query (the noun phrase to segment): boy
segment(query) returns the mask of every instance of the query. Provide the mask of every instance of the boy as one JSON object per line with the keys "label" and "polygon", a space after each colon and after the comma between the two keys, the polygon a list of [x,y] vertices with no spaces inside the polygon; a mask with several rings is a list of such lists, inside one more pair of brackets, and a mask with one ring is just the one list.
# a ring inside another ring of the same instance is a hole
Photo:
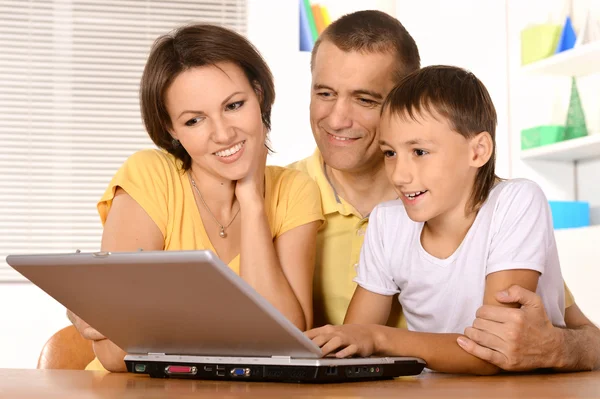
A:
{"label": "boy", "polygon": [[[353,355],[368,356],[373,354],[423,357],[430,369],[454,373],[495,374],[500,368],[464,352],[457,343],[463,331],[472,324],[477,309],[483,304],[508,306],[495,300],[495,293],[516,284],[540,294],[553,325],[564,325],[564,291],[548,203],[541,189],[533,182],[521,179],[502,181],[495,176],[495,139],[496,113],[486,87],[471,73],[456,67],[431,66],[412,73],[402,80],[389,94],[382,107],[380,146],[385,158],[386,173],[401,199],[378,205],[372,213],[361,255],[356,281],[358,285],[347,313],[344,326],[328,326],[308,331],[307,335],[327,353],[337,351],[338,358]],[[396,292],[403,308],[409,331],[384,326]]]}

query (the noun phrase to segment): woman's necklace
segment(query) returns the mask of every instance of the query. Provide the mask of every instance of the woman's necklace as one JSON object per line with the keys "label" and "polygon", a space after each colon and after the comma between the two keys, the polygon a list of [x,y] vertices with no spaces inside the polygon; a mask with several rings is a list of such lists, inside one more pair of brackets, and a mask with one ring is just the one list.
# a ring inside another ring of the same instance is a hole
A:
{"label": "woman's necklace", "polygon": [[195,182],[194,178],[193,178],[190,173],[190,177],[192,185],[199,196],[201,201],[213,219],[220,227],[219,236],[222,238],[226,238],[227,236],[226,230],[233,222],[237,216],[240,211],[241,206],[237,211],[229,223],[225,226],[220,223],[214,215],[208,206],[204,199]]}

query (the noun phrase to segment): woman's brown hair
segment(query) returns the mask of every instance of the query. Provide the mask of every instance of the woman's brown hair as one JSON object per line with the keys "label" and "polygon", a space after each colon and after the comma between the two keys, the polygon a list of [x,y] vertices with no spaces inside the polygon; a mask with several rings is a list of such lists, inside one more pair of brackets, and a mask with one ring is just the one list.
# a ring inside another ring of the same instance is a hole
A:
{"label": "woman's brown hair", "polygon": [[271,126],[271,111],[275,96],[273,77],[268,66],[256,48],[243,36],[229,29],[209,24],[197,24],[180,28],[169,34],[159,37],[154,43],[143,72],[140,87],[140,105],[143,122],[150,137],[157,146],[167,151],[182,161],[182,167],[184,171],[191,167],[191,157],[183,147],[173,139],[169,132],[172,127],[170,118],[165,105],[165,96],[167,89],[180,73],[191,68],[212,65],[223,62],[230,62],[239,66],[244,72],[250,83],[255,89],[259,98],[262,121],[268,131]]}

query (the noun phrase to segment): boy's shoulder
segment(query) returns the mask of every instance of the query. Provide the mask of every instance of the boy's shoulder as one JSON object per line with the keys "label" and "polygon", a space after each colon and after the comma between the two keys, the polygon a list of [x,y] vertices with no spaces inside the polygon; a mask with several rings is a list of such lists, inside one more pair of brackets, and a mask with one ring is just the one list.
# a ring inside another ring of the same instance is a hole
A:
{"label": "boy's shoulder", "polygon": [[529,199],[541,199],[545,200],[545,194],[538,184],[531,180],[522,178],[511,179],[503,180],[496,184],[490,193],[489,200],[503,200],[512,199],[518,196],[521,201]]}
{"label": "boy's shoulder", "polygon": [[497,217],[515,217],[520,214],[527,213],[535,209],[542,209],[549,207],[548,201],[543,191],[539,185],[533,181],[521,178],[503,180],[495,185],[483,207],[488,209],[484,212],[489,212]]}

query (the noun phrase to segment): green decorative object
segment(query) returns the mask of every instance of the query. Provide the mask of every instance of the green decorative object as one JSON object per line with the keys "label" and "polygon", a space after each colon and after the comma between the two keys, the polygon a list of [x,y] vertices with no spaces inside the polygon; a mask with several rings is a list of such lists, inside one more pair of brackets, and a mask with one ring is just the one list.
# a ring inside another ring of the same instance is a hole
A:
{"label": "green decorative object", "polygon": [[555,53],[559,40],[562,29],[562,25],[546,24],[540,24],[531,26],[521,31],[521,64],[524,65],[547,58]]}
{"label": "green decorative object", "polygon": [[567,119],[565,125],[565,140],[586,136],[588,132],[586,124],[585,117],[575,77],[572,77],[571,93]]}
{"label": "green decorative object", "polygon": [[558,125],[543,125],[521,130],[521,149],[525,150],[542,146],[559,142],[565,140],[565,127]]}

